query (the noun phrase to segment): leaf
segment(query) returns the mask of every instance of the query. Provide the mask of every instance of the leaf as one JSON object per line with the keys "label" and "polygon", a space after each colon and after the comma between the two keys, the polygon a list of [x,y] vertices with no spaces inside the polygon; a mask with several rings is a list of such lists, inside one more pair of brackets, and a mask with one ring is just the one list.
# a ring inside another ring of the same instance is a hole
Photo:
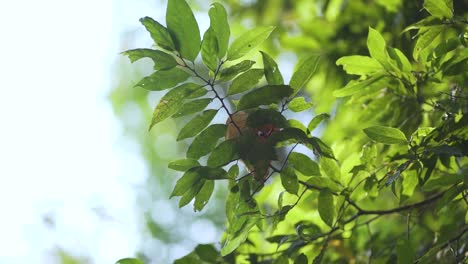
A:
{"label": "leaf", "polygon": [[241,74],[234,79],[227,92],[227,95],[232,95],[240,93],[246,91],[250,89],[257,84],[262,77],[263,77],[264,73],[263,69],[251,69]]}
{"label": "leaf", "polygon": [[284,81],[281,73],[276,62],[266,53],[262,51],[260,51],[262,55],[263,62],[264,68],[264,74],[269,85],[280,85],[284,84]]}
{"label": "leaf", "polygon": [[390,127],[380,126],[372,126],[374,127],[369,127],[364,129],[363,131],[365,132],[367,136],[377,142],[387,144],[406,144],[407,142],[406,136],[405,136],[403,132],[398,129]]}
{"label": "leaf", "polygon": [[210,27],[215,33],[218,46],[218,59],[222,59],[226,53],[229,42],[230,33],[230,29],[227,18],[227,13],[223,5],[219,3],[213,3],[209,11],[210,23]]}
{"label": "leaf", "polygon": [[313,147],[314,154],[330,158],[335,159],[334,154],[332,149],[319,138],[315,137],[311,137],[308,141]]}
{"label": "leaf", "polygon": [[317,163],[312,160],[307,156],[301,153],[296,152],[292,152],[289,156],[288,162],[297,170],[303,174],[307,176],[311,176],[316,175],[320,176],[321,175],[319,167]]}
{"label": "leaf", "polygon": [[228,235],[228,236],[221,250],[221,256],[225,256],[229,254],[235,250],[237,248],[246,240],[250,230],[256,225],[259,219],[256,217],[249,217],[242,226],[240,230],[233,235],[233,234]]}
{"label": "leaf", "polygon": [[116,262],[116,264],[142,264],[144,263],[140,260],[135,258],[123,258],[125,259],[121,259]]}
{"label": "leaf", "polygon": [[427,29],[425,29],[423,34],[421,34],[417,40],[413,50],[413,58],[416,60],[420,59],[419,58],[420,53],[425,49],[429,47],[430,47],[431,42],[432,44],[436,38],[442,33],[445,27],[444,25],[437,25],[439,26],[434,26],[430,27]]}
{"label": "leaf", "polygon": [[153,60],[154,64],[154,70],[165,70],[173,68],[179,64],[176,61],[173,56],[159,50],[145,49],[134,49],[132,50],[128,50],[122,53],[128,57],[132,63],[143,58],[149,58]]}
{"label": "leaf", "polygon": [[413,248],[410,242],[411,241],[405,240],[407,239],[404,239],[397,241],[397,247],[396,247],[398,263],[413,263],[415,250]]}
{"label": "leaf", "polygon": [[199,244],[195,249],[196,254],[200,257],[201,260],[211,263],[215,263],[217,260],[219,256],[219,253],[213,245],[207,244]]}
{"label": "leaf", "polygon": [[335,216],[335,213],[334,198],[332,194],[328,189],[325,189],[320,191],[318,198],[318,208],[319,214],[321,218],[328,226],[332,227]]}
{"label": "leaf", "polygon": [[237,154],[237,147],[235,138],[230,140],[227,140],[220,143],[212,152],[208,159],[207,164],[210,167],[220,167],[225,165],[236,159],[238,155]]}
{"label": "leaf", "polygon": [[225,81],[230,80],[240,73],[244,72],[251,68],[254,63],[255,65],[255,62],[250,60],[245,60],[243,61],[220,71],[219,78],[220,81]]}
{"label": "leaf", "polygon": [[322,176],[314,176],[316,177],[312,177],[308,178],[307,183],[313,186],[315,186],[319,188],[327,188],[331,190],[333,192],[338,192],[342,191],[343,188],[338,184],[331,180],[330,178]]}
{"label": "leaf", "polygon": [[203,99],[199,99],[191,101],[186,103],[181,106],[177,113],[171,117],[176,118],[180,117],[199,112],[205,109],[212,100],[211,98],[201,98]]}
{"label": "leaf", "polygon": [[342,65],[344,70],[349,74],[364,75],[371,74],[383,70],[382,65],[376,60],[367,56],[363,56],[355,55],[353,56],[348,56],[342,57],[336,61],[336,65]]}
{"label": "leaf", "polygon": [[299,187],[297,175],[295,173],[294,169],[291,167],[286,167],[281,171],[280,176],[282,185],[285,189],[289,193],[297,195],[298,189]]}
{"label": "leaf", "polygon": [[295,112],[299,112],[304,111],[311,108],[313,105],[312,103],[308,102],[306,102],[304,97],[296,97],[289,102],[288,107],[291,111]]}
{"label": "leaf", "polygon": [[183,207],[193,200],[200,191],[204,185],[206,181],[205,179],[199,178],[198,180],[194,182],[194,184],[190,186],[188,190],[183,194],[179,201],[179,205],[178,203],[179,208],[181,208]]}
{"label": "leaf", "polygon": [[145,27],[148,32],[150,32],[151,37],[157,45],[167,50],[171,51],[175,50],[175,46],[171,36],[168,30],[158,22],[154,20],[150,17],[145,17],[140,19],[140,21]]}
{"label": "leaf", "polygon": [[228,169],[228,174],[229,178],[234,179],[239,175],[239,166],[237,164],[233,164],[235,165],[231,166],[229,170]]}
{"label": "leaf", "polygon": [[198,159],[203,156],[211,152],[216,146],[218,139],[224,136],[227,127],[223,124],[215,124],[210,126],[203,131],[194,139],[192,143],[189,147],[187,151],[187,157],[189,158]]}
{"label": "leaf", "polygon": [[155,125],[160,122],[171,116],[179,110],[182,104],[183,100],[201,88],[199,85],[192,83],[185,83],[171,90],[161,98],[159,102],[154,111],[151,123],[149,130]]}
{"label": "leaf", "polygon": [[199,27],[191,9],[185,0],[169,0],[168,3],[166,13],[166,23],[175,45],[176,50],[178,50],[183,58],[194,61],[197,56],[200,49],[201,41]]}
{"label": "leaf", "polygon": [[431,15],[440,18],[449,18],[449,19],[453,17],[453,12],[452,10],[453,6],[449,6],[449,1],[450,3],[453,1],[439,0],[425,0],[423,6]]}
{"label": "leaf", "polygon": [[218,47],[217,38],[212,28],[208,28],[203,37],[203,40],[201,44],[201,53],[202,59],[205,65],[213,72],[217,71],[218,63],[218,57],[217,59],[218,51]]}
{"label": "leaf", "polygon": [[304,132],[306,132],[307,129],[306,128],[302,123],[302,122],[299,121],[294,119],[290,119],[286,121],[288,121],[288,126],[293,128],[297,128],[303,131]]}
{"label": "leaf", "polygon": [[387,48],[389,55],[392,59],[396,61],[398,66],[400,70],[406,73],[411,73],[412,69],[412,66],[410,62],[406,56],[400,50],[396,48]]}
{"label": "leaf", "polygon": [[155,72],[149,76],[145,77],[134,86],[139,87],[152,91],[159,91],[174,87],[176,85],[188,79],[190,74],[183,70],[176,67],[171,69],[158,71]]}
{"label": "leaf", "polygon": [[194,183],[201,179],[201,177],[197,171],[195,166],[195,168],[192,168],[185,172],[183,176],[177,181],[175,186],[170,196],[171,197],[184,195],[190,188],[190,187],[194,185]]}
{"label": "leaf", "polygon": [[293,90],[291,97],[297,94],[308,82],[317,68],[318,62],[320,57],[316,56],[312,56],[308,57],[299,63],[296,67],[296,69],[292,76],[290,81],[289,84]]}
{"label": "leaf", "polygon": [[257,27],[244,33],[233,41],[227,52],[227,60],[234,60],[240,58],[259,45],[269,36],[274,29],[274,27],[271,26],[267,27]]}
{"label": "leaf", "polygon": [[330,158],[325,157],[321,157],[323,158],[320,158],[320,166],[324,174],[334,180],[334,181],[341,182],[341,172],[339,167],[335,160]]}
{"label": "leaf", "polygon": [[344,87],[344,88],[337,90],[334,91],[333,94],[336,97],[344,97],[348,96],[353,95],[359,92],[364,92],[369,93],[380,90],[388,85],[389,80],[388,78],[383,76],[384,75],[374,75],[366,80],[349,84]]}
{"label": "leaf", "polygon": [[303,253],[302,253],[296,257],[294,261],[294,264],[307,264],[309,263],[308,260],[307,256]]}
{"label": "leaf", "polygon": [[184,126],[180,131],[177,137],[177,141],[196,136],[196,135],[208,126],[215,116],[219,110],[215,110],[211,109],[205,111],[201,114],[195,117]]}
{"label": "leaf", "polygon": [[195,197],[194,207],[194,211],[202,211],[202,210],[208,202],[213,192],[214,188],[214,181],[210,180],[206,181],[203,186]]}
{"label": "leaf", "polygon": [[320,114],[315,116],[310,122],[307,127],[308,131],[311,132],[320,124],[323,120],[331,118],[330,117],[330,115],[326,113],[322,113]]}
{"label": "leaf", "polygon": [[250,92],[244,95],[240,100],[237,107],[237,110],[242,110],[246,109],[253,108],[260,105],[268,105],[280,101],[282,98],[290,96],[293,91],[290,86],[284,85],[267,85],[262,87],[261,87]]}
{"label": "leaf", "polygon": [[191,159],[180,159],[171,162],[168,164],[168,168],[178,171],[180,171],[184,172],[194,167],[200,166],[200,164],[197,160]]}
{"label": "leaf", "polygon": [[370,54],[372,58],[376,60],[383,66],[387,69],[390,69],[389,65],[388,65],[387,61],[389,57],[386,50],[386,44],[384,39],[380,33],[371,27],[369,27],[369,31],[367,41],[367,46]]}
{"label": "leaf", "polygon": [[192,252],[186,255],[181,258],[177,259],[172,263],[174,264],[201,264],[201,263],[198,257]]}

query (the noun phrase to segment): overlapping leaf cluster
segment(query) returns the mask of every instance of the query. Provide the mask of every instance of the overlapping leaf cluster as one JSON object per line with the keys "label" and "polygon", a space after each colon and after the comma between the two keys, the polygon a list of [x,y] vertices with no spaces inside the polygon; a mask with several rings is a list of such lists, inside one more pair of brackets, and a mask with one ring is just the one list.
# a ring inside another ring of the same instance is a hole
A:
{"label": "overlapping leaf cluster", "polygon": [[[197,23],[190,8],[184,0],[169,0],[165,27],[148,17],[141,20],[156,44],[156,49],[137,49],[124,52],[133,61],[143,58],[153,59],[155,72],[136,85],[154,91],[169,90],[156,106],[150,128],[166,119],[194,115],[180,131],[177,140],[192,139],[185,158],[171,162],[168,167],[183,172],[171,195],[180,196],[179,207],[193,202],[194,210],[201,211],[209,201],[216,180],[228,180],[229,186],[226,208],[226,229],[220,250],[214,245],[200,245],[190,254],[180,259],[175,263],[235,263],[246,261],[253,263],[282,263],[334,262],[352,259],[360,261],[368,257],[365,252],[371,252],[369,259],[407,263],[416,260],[426,263],[447,258],[447,247],[451,247],[454,259],[461,262],[466,256],[467,211],[468,177],[468,119],[467,69],[468,61],[466,19],[455,16],[452,1],[426,0],[423,5],[429,16],[407,28],[402,32],[416,31],[412,56],[388,43],[378,30],[369,27],[366,45],[370,56],[354,55],[342,57],[335,62],[348,73],[359,77],[332,93],[340,99],[337,116],[343,115],[340,109],[360,109],[354,115],[355,121],[366,125],[348,135],[355,138],[330,147],[310,133],[323,121],[331,117],[328,113],[318,114],[306,125],[294,119],[285,120],[284,111],[301,112],[311,108],[312,104],[297,94],[309,81],[317,66],[318,58],[313,56],[300,61],[288,85],[284,80],[274,59],[262,51],[263,68],[252,68],[255,62],[249,60],[237,61],[264,41],[273,32],[274,27],[257,27],[238,37],[229,46],[230,30],[226,12],[221,4],[214,3],[209,11],[210,26],[201,39]],[[281,120],[281,129],[259,145],[255,135],[243,135],[236,139],[225,140],[227,126],[236,110],[249,112],[249,125],[268,120]],[[264,179],[255,179],[252,174],[261,170],[267,170],[267,179],[277,172],[276,183],[264,185]],[[317,154],[315,158],[293,150],[300,144]],[[240,161],[259,164],[250,172],[242,169]],[[278,155],[278,148],[288,146],[285,156]],[[385,6],[394,12],[400,4]],[[203,67],[198,66],[197,58],[201,54]],[[214,122],[217,116],[223,116],[223,122]]]}

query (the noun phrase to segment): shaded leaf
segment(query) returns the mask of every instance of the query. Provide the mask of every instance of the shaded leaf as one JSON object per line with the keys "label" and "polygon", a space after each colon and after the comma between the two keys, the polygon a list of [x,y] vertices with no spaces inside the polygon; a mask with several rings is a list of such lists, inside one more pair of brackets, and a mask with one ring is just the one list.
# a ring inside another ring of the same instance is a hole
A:
{"label": "shaded leaf", "polygon": [[205,109],[212,100],[211,98],[201,98],[203,99],[199,99],[188,102],[182,105],[178,111],[171,117],[176,118],[180,117],[199,112]]}
{"label": "shaded leaf", "polygon": [[192,184],[189,188],[182,196],[179,201],[179,205],[178,203],[179,208],[181,208],[183,207],[193,200],[200,191],[204,185],[206,181],[205,179],[200,178]]}
{"label": "shaded leaf", "polygon": [[227,95],[231,95],[239,93],[246,91],[250,89],[257,84],[264,74],[263,69],[251,69],[241,74],[234,79],[227,92]]}
{"label": "shaded leaf", "polygon": [[185,194],[195,182],[200,181],[201,177],[196,169],[196,167],[194,167],[185,172],[183,176],[177,181],[175,186],[172,192],[170,197],[177,196],[181,196]]}
{"label": "shaded leaf", "polygon": [[227,127],[223,124],[215,124],[210,126],[203,131],[194,139],[192,143],[189,147],[187,151],[187,157],[189,158],[198,159],[203,156],[211,152],[216,146],[216,144],[220,138],[224,136]]}
{"label": "shaded leaf", "polygon": [[215,72],[218,66],[218,47],[217,38],[212,28],[209,28],[205,33],[203,37],[203,40],[201,46],[201,53],[202,59],[205,65],[213,72]]}
{"label": "shaded leaf", "polygon": [[207,164],[210,167],[218,167],[223,166],[236,159],[237,159],[237,148],[236,141],[235,139],[231,139],[222,142],[214,149],[208,159]]}
{"label": "shaded leaf", "polygon": [[200,258],[201,260],[206,261],[211,263],[215,263],[219,256],[219,253],[213,245],[209,244],[199,244],[195,249],[195,251]]}
{"label": "shaded leaf", "polygon": [[227,60],[234,60],[240,58],[259,45],[269,36],[274,29],[275,28],[270,26],[268,27],[257,27],[244,33],[233,41],[227,52]]}
{"label": "shaded leaf", "polygon": [[234,179],[239,175],[239,166],[237,164],[233,164],[235,165],[231,166],[229,170],[228,169],[228,174],[229,178]]}
{"label": "shaded leaf", "polygon": [[297,170],[306,176],[321,175],[319,167],[317,163],[309,158],[309,157],[301,153],[296,152],[292,152],[289,156],[288,162]]}
{"label": "shaded leaf", "polygon": [[320,114],[315,116],[309,123],[307,127],[308,131],[311,132],[320,124],[323,120],[331,118],[330,117],[330,115],[326,113],[322,113]]}
{"label": "shaded leaf", "polygon": [[373,139],[377,142],[387,144],[403,144],[407,143],[407,141],[406,137],[403,132],[396,128],[381,126],[375,126],[367,128],[363,130],[369,138]]}
{"label": "shaded leaf", "polygon": [[264,74],[269,85],[280,85],[284,84],[284,81],[281,73],[276,62],[266,53],[262,51],[260,51],[262,55],[263,62],[264,68]]}
{"label": "shaded leaf", "polygon": [[184,172],[191,168],[195,167],[200,166],[200,164],[197,160],[191,159],[181,159],[170,162],[168,165],[168,168],[178,171],[182,171]]}
{"label": "shaded leaf", "polygon": [[140,19],[140,22],[144,25],[146,29],[150,34],[155,43],[159,46],[167,50],[171,51],[175,50],[175,46],[171,36],[168,30],[158,22],[154,20],[150,17],[145,17]]}
{"label": "shaded leaf", "polygon": [[308,264],[308,260],[307,256],[303,253],[302,253],[296,257],[294,261],[294,264]]}
{"label": "shaded leaf", "polygon": [[296,97],[289,102],[288,107],[291,111],[295,112],[299,112],[304,111],[311,108],[313,105],[312,103],[308,102],[306,102],[304,97]]}
{"label": "shaded leaf", "polygon": [[291,167],[286,167],[281,171],[280,176],[282,185],[285,189],[289,193],[297,195],[298,189],[299,187],[297,175],[295,173],[294,169]]}
{"label": "shaded leaf", "polygon": [[267,85],[260,88],[254,90],[244,95],[240,100],[237,107],[237,110],[242,110],[246,109],[253,108],[260,105],[266,105],[280,101],[283,97],[288,97],[293,91],[290,86],[284,85]]}
{"label": "shaded leaf", "polygon": [[116,264],[142,264],[144,263],[140,260],[135,258],[123,258],[125,259],[121,259],[116,262]]}
{"label": "shaded leaf", "polygon": [[243,61],[220,71],[219,76],[219,80],[221,81],[225,81],[230,80],[236,76],[237,75],[250,69],[255,62],[250,60],[245,60]]}
{"label": "shaded leaf", "polygon": [[227,18],[227,13],[223,5],[219,3],[213,3],[209,11],[210,23],[210,27],[215,33],[218,46],[218,57],[219,59],[223,58],[226,53],[229,41],[230,33],[230,29]]}
{"label": "shaded leaf", "polygon": [[328,189],[323,189],[325,190],[320,191],[318,198],[318,208],[319,214],[321,218],[328,226],[332,227],[335,216],[335,213],[334,198],[332,194]]}
{"label": "shaded leaf", "polygon": [[366,80],[352,83],[350,83],[343,88],[338,90],[333,91],[333,95],[336,97],[344,97],[349,96],[355,94],[359,92],[364,92],[369,93],[380,90],[388,85],[389,80],[388,78],[383,76],[384,75],[374,75]]}
{"label": "shaded leaf", "polygon": [[208,126],[215,116],[217,114],[218,110],[211,109],[205,111],[201,114],[197,116],[196,116],[185,125],[180,131],[177,137],[177,141],[196,136],[196,135]]}
{"label": "shaded leaf", "polygon": [[410,242],[411,241],[405,240],[407,239],[402,239],[397,242],[397,247],[396,247],[398,263],[413,263],[415,250],[413,248]]}
{"label": "shaded leaf", "polygon": [[214,188],[214,181],[209,180],[204,182],[204,184],[198,193],[195,197],[194,207],[194,211],[201,211],[205,206],[208,202],[213,192]]}
{"label": "shaded leaf", "polygon": [[379,71],[383,69],[380,63],[376,60],[372,58],[367,56],[354,55],[352,56],[348,56],[342,57],[336,61],[336,65],[342,65],[344,70],[349,74],[364,75],[370,74]]}
{"label": "shaded leaf", "polygon": [[155,72],[149,76],[145,77],[136,84],[135,87],[140,87],[152,91],[159,91],[167,89],[173,87],[178,84],[188,79],[190,74],[183,70],[176,67],[171,69],[158,71]]}
{"label": "shaded leaf", "polygon": [[317,68],[318,62],[320,57],[316,56],[311,56],[301,61],[300,61],[296,67],[296,69],[292,76],[290,81],[289,84],[293,90],[291,97],[297,94],[308,82]]}
{"label": "shaded leaf", "polygon": [[173,56],[159,50],[145,49],[134,49],[132,50],[128,50],[122,53],[128,57],[132,63],[143,58],[149,58],[153,60],[154,64],[154,70],[165,70],[173,68],[179,64],[176,61]]}

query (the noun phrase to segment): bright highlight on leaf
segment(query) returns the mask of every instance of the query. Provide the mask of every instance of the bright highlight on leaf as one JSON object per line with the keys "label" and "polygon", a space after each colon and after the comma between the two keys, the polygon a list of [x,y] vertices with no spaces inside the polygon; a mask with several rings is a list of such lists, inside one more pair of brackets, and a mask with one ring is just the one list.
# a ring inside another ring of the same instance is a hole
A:
{"label": "bright highlight on leaf", "polygon": [[227,53],[227,60],[234,60],[242,57],[262,43],[271,33],[274,29],[274,27],[258,27],[246,32],[233,41]]}
{"label": "bright highlight on leaf", "polygon": [[364,129],[364,131],[368,137],[380,143],[389,144],[405,144],[407,143],[407,139],[403,132],[398,129],[390,127],[380,126],[375,126]]}

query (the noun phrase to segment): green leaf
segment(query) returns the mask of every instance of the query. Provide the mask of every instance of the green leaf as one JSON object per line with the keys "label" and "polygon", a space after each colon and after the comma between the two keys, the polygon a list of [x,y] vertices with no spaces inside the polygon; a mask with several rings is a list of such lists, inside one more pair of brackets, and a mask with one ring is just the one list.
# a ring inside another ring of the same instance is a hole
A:
{"label": "green leaf", "polygon": [[315,116],[310,122],[307,127],[308,131],[311,132],[320,124],[323,120],[331,118],[330,117],[330,115],[326,113],[322,113],[320,114]]}
{"label": "green leaf", "polygon": [[214,181],[210,180],[204,182],[204,184],[200,190],[196,195],[195,198],[194,207],[194,211],[202,211],[202,210],[208,202],[213,192],[214,188]]}
{"label": "green leaf", "polygon": [[197,56],[200,49],[200,45],[201,41],[199,27],[191,9],[185,0],[169,0],[168,3],[166,13],[166,21],[167,27],[173,39],[176,50],[179,51],[183,58],[194,61]]}
{"label": "green leaf", "polygon": [[212,28],[209,28],[205,33],[203,37],[203,40],[201,46],[201,53],[202,59],[205,65],[213,72],[217,71],[218,63],[218,57],[217,59],[218,51],[218,47],[217,38]]}
{"label": "green leaf", "polygon": [[233,41],[227,52],[227,60],[234,60],[240,58],[259,45],[269,36],[274,29],[274,27],[271,26],[267,27],[257,27],[244,33]]}
{"label": "green leaf", "polygon": [[252,67],[255,62],[250,60],[245,60],[243,61],[220,71],[219,76],[219,80],[222,81],[226,81],[230,80],[239,74],[246,71]]}
{"label": "green leaf", "polygon": [[152,91],[159,91],[174,87],[176,85],[188,79],[190,74],[183,70],[176,67],[171,69],[158,71],[155,72],[149,76],[145,77],[134,86],[139,87]]}
{"label": "green leaf", "polygon": [[121,259],[116,262],[116,264],[142,264],[144,263],[140,260],[135,258],[123,258],[125,259]]}
{"label": "green leaf", "polygon": [[299,187],[297,175],[295,173],[294,169],[291,167],[286,167],[281,171],[280,176],[282,185],[285,189],[289,193],[297,195],[298,189]]}
{"label": "green leaf", "polygon": [[371,74],[383,70],[382,65],[376,60],[370,57],[366,56],[352,55],[354,56],[348,56],[342,57],[336,61],[336,65],[342,65],[344,70],[349,74],[366,75]]}
{"label": "green leaf", "polygon": [[309,142],[313,147],[314,154],[330,158],[335,159],[334,154],[332,149],[319,138],[315,137],[311,137],[308,142]]}
{"label": "green leaf", "polygon": [[307,183],[313,186],[320,188],[327,188],[331,190],[333,192],[338,192],[342,191],[343,188],[338,184],[331,180],[330,178],[322,176],[314,176],[316,177],[312,177],[308,178]]}
{"label": "green leaf", "polygon": [[201,98],[203,99],[199,99],[188,102],[182,105],[178,111],[171,117],[176,118],[199,112],[205,109],[208,105],[213,99],[209,98]]}
{"label": "green leaf", "polygon": [[237,150],[236,139],[230,139],[232,140],[227,140],[220,143],[212,152],[208,159],[207,164],[210,167],[220,167],[225,165],[229,163],[237,158]]}
{"label": "green leaf", "polygon": [[193,185],[191,185],[187,191],[183,194],[179,201],[179,205],[178,203],[179,208],[181,208],[188,204],[189,202],[193,200],[200,191],[204,185],[206,181],[206,180],[201,178],[196,181],[195,181]]}
{"label": "green leaf", "polygon": [[307,256],[303,253],[302,253],[296,257],[294,261],[294,264],[307,264],[309,263],[308,260]]}
{"label": "green leaf", "polygon": [[308,102],[306,102],[304,97],[296,97],[289,102],[288,107],[291,111],[295,112],[299,112],[304,111],[311,108],[313,105],[312,103]]}
{"label": "green leaf", "polygon": [[440,25],[436,26],[433,26],[426,29],[424,29],[424,33],[421,34],[418,38],[414,47],[413,52],[413,58],[418,61],[420,53],[427,48],[431,48],[430,44],[434,42],[434,38],[435,40],[443,31],[445,27],[444,25]]}
{"label": "green leaf", "polygon": [[282,99],[282,98],[290,96],[293,91],[290,86],[284,85],[267,85],[260,88],[254,90],[244,95],[240,100],[237,107],[237,110],[242,110],[246,109],[253,108],[260,105],[268,105],[274,103],[276,103]]}
{"label": "green leaf", "polygon": [[181,159],[170,162],[167,167],[173,170],[180,171],[184,172],[194,167],[200,166],[200,164],[197,160],[191,159]]}
{"label": "green leaf", "polygon": [[230,33],[230,29],[229,24],[227,18],[227,13],[223,5],[219,3],[213,3],[209,11],[210,23],[210,27],[215,33],[218,46],[218,59],[222,59],[226,53],[229,42]]}
{"label": "green leaf", "polygon": [[246,240],[250,230],[256,225],[259,219],[256,217],[249,217],[243,224],[240,230],[237,231],[236,234],[229,234],[221,250],[221,256],[225,256],[229,254],[235,250],[237,248]]}
{"label": "green leaf", "polygon": [[207,155],[209,153],[215,148],[219,138],[223,137],[226,131],[226,125],[222,124],[215,124],[210,126],[203,131],[194,139],[192,143],[189,147],[187,153],[188,158],[198,159],[203,156]]}
{"label": "green leaf", "polygon": [[339,167],[336,161],[333,159],[325,157],[321,157],[323,158],[320,158],[320,166],[324,174],[329,177],[335,181],[340,182],[341,180],[341,172]]}
{"label": "green leaf", "polygon": [[328,189],[325,189],[320,191],[318,198],[318,208],[319,214],[321,218],[328,226],[332,227],[334,222],[335,214],[334,198],[332,194]]}
{"label": "green leaf", "polygon": [[398,129],[390,127],[380,126],[372,126],[374,127],[369,127],[364,129],[363,131],[365,132],[367,136],[377,142],[387,144],[404,144],[408,142],[404,133]]}
{"label": "green leaf", "polygon": [[197,116],[196,116],[183,127],[180,131],[177,137],[177,141],[184,140],[182,139],[190,138],[195,136],[204,129],[208,126],[215,116],[219,110],[215,110],[211,109],[205,111],[201,114]]}
{"label": "green leaf", "polygon": [[177,259],[172,263],[174,264],[202,264],[198,257],[197,256],[194,252],[192,252],[186,255],[181,258]]}
{"label": "green leaf", "polygon": [[398,263],[413,263],[415,255],[415,251],[410,243],[411,242],[405,239],[402,239],[397,242],[397,247],[396,247]]}
{"label": "green leaf", "polygon": [[234,179],[239,175],[239,166],[237,164],[233,164],[235,165],[231,166],[229,170],[228,169],[228,174],[229,178]]}
{"label": "green leaf", "polygon": [[168,30],[158,22],[154,20],[150,17],[145,17],[140,19],[140,21],[145,27],[148,32],[150,32],[151,37],[157,45],[167,50],[171,51],[175,50],[175,46],[171,36]]}
{"label": "green leaf", "polygon": [[227,95],[232,95],[240,93],[248,90],[255,86],[263,76],[264,72],[263,69],[251,69],[236,77],[232,82],[232,83],[227,92]]}
{"label": "green leaf", "polygon": [[182,104],[181,103],[183,100],[201,88],[199,85],[192,83],[185,83],[171,90],[161,98],[159,102],[154,111],[150,127],[149,128],[150,130],[156,124],[162,121],[176,113],[180,108]]}
{"label": "green leaf", "polygon": [[298,64],[295,71],[292,76],[290,81],[289,84],[294,91],[291,95],[291,97],[297,94],[308,82],[317,68],[318,62],[320,57],[316,56],[312,56],[308,57],[304,60],[298,63]]}
{"label": "green leaf", "polygon": [[302,124],[303,123],[295,119],[291,119],[287,120],[288,122],[288,126],[293,128],[297,128],[303,131],[304,132],[306,132],[307,128],[306,130],[306,127]]}
{"label": "green leaf", "polygon": [[128,57],[132,63],[143,58],[149,58],[153,60],[154,64],[154,70],[165,70],[173,68],[179,64],[176,61],[173,56],[159,50],[145,49],[134,49],[132,50],[128,50],[122,53]]}
{"label": "green leaf", "polygon": [[367,40],[367,44],[369,52],[372,58],[376,60],[383,66],[387,69],[389,69],[389,65],[388,65],[387,61],[389,57],[386,50],[386,43],[384,39],[380,33],[371,27],[369,27],[369,31]]}
{"label": "green leaf", "polygon": [[196,254],[200,257],[201,260],[211,263],[215,263],[217,260],[219,256],[219,253],[213,245],[207,244],[199,244],[195,249]]}
{"label": "green leaf", "polygon": [[200,181],[201,177],[196,169],[198,167],[194,167],[185,172],[183,176],[177,181],[175,186],[170,196],[171,197],[177,196],[181,196],[185,194],[195,182]]}
{"label": "green leaf", "polygon": [[266,53],[262,51],[260,51],[262,55],[263,62],[264,68],[264,74],[269,85],[280,85],[284,84],[284,81],[281,73],[276,62]]}
{"label": "green leaf", "polygon": [[334,91],[333,94],[336,97],[344,97],[356,94],[356,93],[361,92],[371,93],[372,92],[377,91],[385,87],[387,87],[389,80],[388,78],[383,76],[384,75],[374,75],[366,80],[358,82],[351,83],[345,86],[344,88],[337,90]]}
{"label": "green leaf", "polygon": [[400,50],[396,48],[387,48],[389,55],[392,59],[396,61],[398,66],[400,70],[406,73],[411,73],[412,69],[412,66],[410,62],[406,56]]}
{"label": "green leaf", "polygon": [[292,152],[289,156],[288,162],[297,170],[303,174],[307,176],[311,176],[315,175],[319,176],[321,175],[319,167],[317,163],[309,158],[309,157],[301,153],[296,152]]}
{"label": "green leaf", "polygon": [[425,0],[423,5],[426,10],[433,16],[440,18],[449,18],[449,19],[453,17],[453,10],[452,12],[453,7],[452,4],[453,4],[451,0],[447,1],[448,0]]}

